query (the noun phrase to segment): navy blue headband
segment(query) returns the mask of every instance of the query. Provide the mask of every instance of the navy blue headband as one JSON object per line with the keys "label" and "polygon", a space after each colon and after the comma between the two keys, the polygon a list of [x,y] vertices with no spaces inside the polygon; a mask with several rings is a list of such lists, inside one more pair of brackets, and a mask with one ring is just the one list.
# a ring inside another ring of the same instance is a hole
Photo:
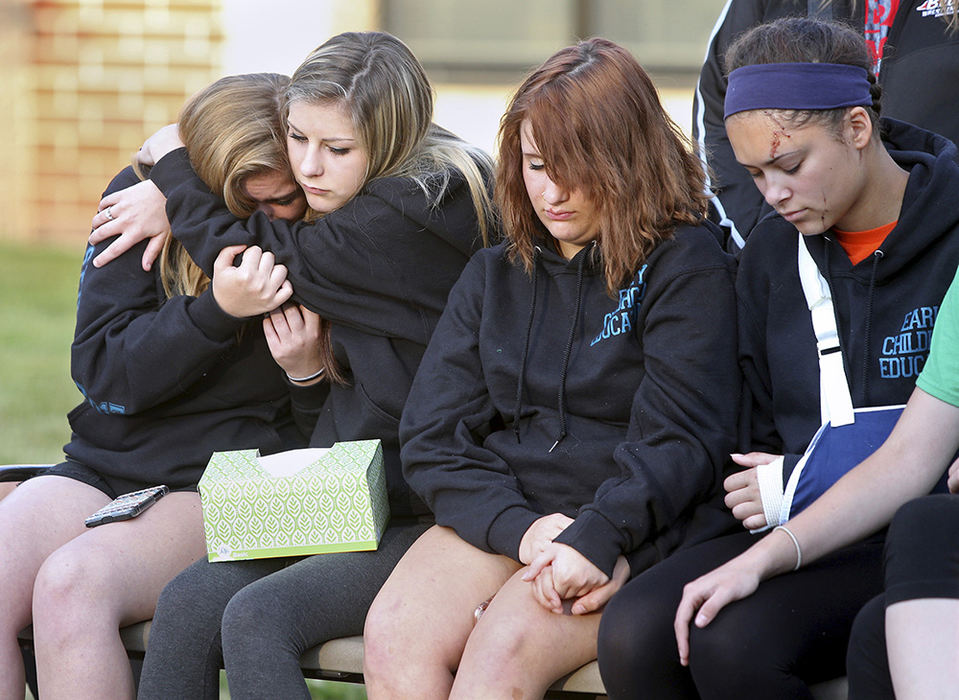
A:
{"label": "navy blue headband", "polygon": [[729,74],[725,103],[724,119],[738,112],[756,109],[822,110],[854,106],[870,106],[872,102],[867,72],[864,68],[845,64],[815,63],[792,63],[754,64],[735,69]]}

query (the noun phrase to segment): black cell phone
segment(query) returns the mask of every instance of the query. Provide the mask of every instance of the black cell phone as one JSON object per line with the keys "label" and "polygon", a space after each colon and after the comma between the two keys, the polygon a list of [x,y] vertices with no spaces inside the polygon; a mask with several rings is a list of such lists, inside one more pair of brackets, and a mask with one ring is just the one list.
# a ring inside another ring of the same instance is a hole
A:
{"label": "black cell phone", "polygon": [[152,505],[170,490],[166,485],[158,485],[119,496],[114,500],[84,520],[87,527],[92,527],[113,522],[134,518]]}

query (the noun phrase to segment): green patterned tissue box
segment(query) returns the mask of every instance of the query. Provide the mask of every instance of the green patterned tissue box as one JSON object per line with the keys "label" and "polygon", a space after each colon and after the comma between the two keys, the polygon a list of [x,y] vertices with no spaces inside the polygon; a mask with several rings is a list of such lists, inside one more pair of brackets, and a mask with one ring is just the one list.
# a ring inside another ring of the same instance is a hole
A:
{"label": "green patterned tissue box", "polygon": [[389,517],[389,511],[381,445],[379,439],[337,443],[329,448],[310,448],[261,457],[257,449],[214,453],[199,483],[209,560],[213,562],[333,552],[375,550]]}

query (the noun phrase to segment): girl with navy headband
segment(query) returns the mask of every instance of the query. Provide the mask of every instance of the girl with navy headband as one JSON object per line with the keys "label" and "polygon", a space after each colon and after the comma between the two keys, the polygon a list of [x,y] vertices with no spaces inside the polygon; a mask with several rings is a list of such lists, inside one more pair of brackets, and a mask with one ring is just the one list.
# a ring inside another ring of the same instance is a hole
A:
{"label": "girl with navy headband", "polygon": [[[861,36],[845,25],[794,17],[762,25],[744,34],[727,52],[726,128],[736,155],[774,212],[760,221],[743,252],[737,280],[739,354],[745,380],[737,469],[726,478],[726,504],[747,530],[763,530],[776,508],[760,498],[760,481],[784,483],[821,423],[819,352],[797,265],[801,245],[806,249],[831,290],[842,357],[840,380],[846,379],[854,408],[906,403],[927,357],[933,322],[959,261],[959,207],[954,197],[959,180],[955,146],[946,139],[903,122],[879,118],[879,89],[869,71],[869,57]],[[632,697],[709,698],[809,698],[811,685],[842,676],[850,627],[859,608],[882,588],[882,534],[857,527],[862,498],[844,510],[812,506],[805,517],[834,536],[809,546],[806,531],[790,522],[762,537],[743,530],[679,552],[631,581],[609,604],[600,628],[599,663],[610,698]]]}
{"label": "girl with navy headband", "polygon": [[723,60],[731,43],[749,28],[784,17],[807,16],[843,21],[861,33],[869,49],[872,66],[883,92],[883,114],[934,131],[959,144],[959,113],[954,107],[959,91],[959,4],[941,0],[724,0],[710,38],[694,95],[692,130],[693,137],[710,172],[713,214],[728,233],[727,249],[738,255],[753,227],[769,208],[743,168],[736,162],[723,121],[724,97],[728,87]]}

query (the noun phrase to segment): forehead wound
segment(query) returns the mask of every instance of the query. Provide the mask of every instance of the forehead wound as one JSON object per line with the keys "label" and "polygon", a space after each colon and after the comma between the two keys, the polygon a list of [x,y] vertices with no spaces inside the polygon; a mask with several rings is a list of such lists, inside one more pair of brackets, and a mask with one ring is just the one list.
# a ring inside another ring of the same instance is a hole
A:
{"label": "forehead wound", "polygon": [[769,147],[768,156],[770,160],[774,159],[779,155],[780,151],[786,140],[791,139],[795,127],[791,126],[787,117],[783,110],[771,109],[762,109],[737,113],[727,118],[727,123],[744,122],[763,125],[768,129]]}
{"label": "forehead wound", "polygon": [[771,122],[772,126],[770,141],[769,158],[773,159],[777,157],[785,139],[791,139],[791,133],[781,113],[771,110],[764,110],[763,115]]}

